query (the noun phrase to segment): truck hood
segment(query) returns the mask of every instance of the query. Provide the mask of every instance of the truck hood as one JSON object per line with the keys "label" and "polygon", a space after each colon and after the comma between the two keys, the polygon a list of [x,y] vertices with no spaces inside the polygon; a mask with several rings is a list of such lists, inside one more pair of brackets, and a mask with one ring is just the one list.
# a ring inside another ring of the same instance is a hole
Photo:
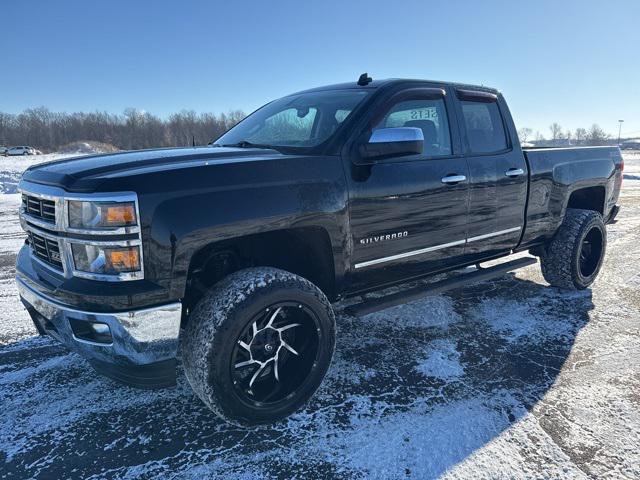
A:
{"label": "truck hood", "polygon": [[264,149],[213,147],[194,147],[192,148],[175,148],[146,150],[68,158],[35,165],[25,171],[22,178],[25,181],[59,187],[69,191],[92,191],[105,179],[133,175],[153,171],[181,168],[197,163],[210,162],[220,163],[243,162],[272,157],[281,157],[282,155],[274,150]]}

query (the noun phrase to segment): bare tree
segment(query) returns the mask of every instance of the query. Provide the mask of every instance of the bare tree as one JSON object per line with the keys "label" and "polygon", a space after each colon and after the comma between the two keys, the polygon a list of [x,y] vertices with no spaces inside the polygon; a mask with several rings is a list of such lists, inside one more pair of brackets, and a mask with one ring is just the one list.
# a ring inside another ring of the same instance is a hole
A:
{"label": "bare tree", "polygon": [[574,137],[577,145],[583,144],[587,136],[587,132],[586,129],[580,127],[575,130]]}
{"label": "bare tree", "polygon": [[166,119],[162,119],[147,112],[131,108],[126,109],[122,115],[112,114],[106,112],[76,113],[60,113],[52,112],[43,107],[26,110],[19,114],[11,114],[0,112],[0,144],[13,145],[30,145],[46,151],[57,149],[69,143],[81,141],[92,141],[112,145],[120,149],[134,149],[173,146],[187,146],[194,142],[199,145],[203,145],[215,139],[246,116],[239,110],[232,111],[227,114],[199,113],[192,111],[184,111],[171,115]]}
{"label": "bare tree", "polygon": [[551,140],[557,140],[563,138],[562,129],[562,127],[557,123],[555,122],[551,124],[549,128],[551,133]]}
{"label": "bare tree", "polygon": [[593,124],[589,130],[587,134],[586,139],[588,145],[605,145],[610,137],[610,135],[605,132],[597,124]]}
{"label": "bare tree", "polygon": [[534,131],[530,128],[526,127],[523,127],[518,130],[518,136],[519,138],[522,143],[526,143],[528,139],[532,136],[533,132]]}

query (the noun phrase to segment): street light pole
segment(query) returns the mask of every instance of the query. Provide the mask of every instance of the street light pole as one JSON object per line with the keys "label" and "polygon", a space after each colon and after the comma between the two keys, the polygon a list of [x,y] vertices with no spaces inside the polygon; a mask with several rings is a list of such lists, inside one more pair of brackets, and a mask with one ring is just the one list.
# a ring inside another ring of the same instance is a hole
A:
{"label": "street light pole", "polygon": [[621,127],[624,120],[618,120],[619,124],[619,128],[618,141],[618,145],[620,145],[621,133]]}

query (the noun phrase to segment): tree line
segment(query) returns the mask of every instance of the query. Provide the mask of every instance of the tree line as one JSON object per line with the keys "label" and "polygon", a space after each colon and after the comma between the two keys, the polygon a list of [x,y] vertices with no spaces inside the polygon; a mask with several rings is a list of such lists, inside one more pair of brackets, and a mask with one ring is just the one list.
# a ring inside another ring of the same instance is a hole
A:
{"label": "tree line", "polygon": [[112,145],[118,149],[128,150],[161,147],[197,145],[205,145],[222,134],[246,116],[242,111],[232,111],[226,114],[200,113],[186,110],[161,118],[148,112],[131,108],[127,109],[121,114],[113,114],[105,112],[75,113],[53,112],[43,106],[26,110],[18,114],[0,113],[0,145],[28,145],[46,152],[58,150],[65,145],[80,141],[92,141]]}
{"label": "tree line", "polygon": [[611,136],[607,133],[598,125],[594,124],[588,129],[580,127],[575,129],[575,131],[565,130],[556,121],[549,126],[550,137],[548,139],[538,131],[534,133],[533,129],[526,127],[518,129],[518,135],[521,143],[532,142],[552,141],[550,142],[567,141],[575,145],[586,145],[590,146],[605,145],[611,142]]}
{"label": "tree line", "polygon": [[[128,150],[162,147],[197,145],[204,145],[217,138],[242,119],[246,114],[238,110],[227,113],[198,113],[186,110],[161,118],[148,112],[131,108],[127,109],[121,114],[114,114],[106,112],[77,113],[53,112],[44,107],[28,109],[18,114],[0,113],[0,145],[28,145],[46,152],[55,151],[70,143],[85,141],[91,141],[111,145],[117,149]],[[611,142],[611,137],[595,123],[589,129],[578,128],[574,131],[564,129],[555,121],[549,128],[550,135],[548,139],[542,134],[527,127],[519,128],[518,133],[521,142],[549,142],[568,141],[576,145],[603,145]]]}

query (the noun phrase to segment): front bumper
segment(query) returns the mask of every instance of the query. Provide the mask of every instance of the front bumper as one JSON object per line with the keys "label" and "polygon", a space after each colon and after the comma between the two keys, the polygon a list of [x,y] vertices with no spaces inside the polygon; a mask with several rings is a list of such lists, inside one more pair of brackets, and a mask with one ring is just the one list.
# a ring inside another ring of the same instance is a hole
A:
{"label": "front bumper", "polygon": [[[120,312],[106,313],[82,311],[62,304],[51,298],[29,285],[31,279],[18,273],[16,280],[20,296],[40,333],[46,333],[89,360],[99,372],[129,385],[145,388],[170,386],[175,384],[175,368],[182,308],[179,302],[149,308]],[[77,326],[81,322],[96,322],[109,325],[111,337],[110,343],[100,343],[78,338],[71,326],[70,319]]]}

